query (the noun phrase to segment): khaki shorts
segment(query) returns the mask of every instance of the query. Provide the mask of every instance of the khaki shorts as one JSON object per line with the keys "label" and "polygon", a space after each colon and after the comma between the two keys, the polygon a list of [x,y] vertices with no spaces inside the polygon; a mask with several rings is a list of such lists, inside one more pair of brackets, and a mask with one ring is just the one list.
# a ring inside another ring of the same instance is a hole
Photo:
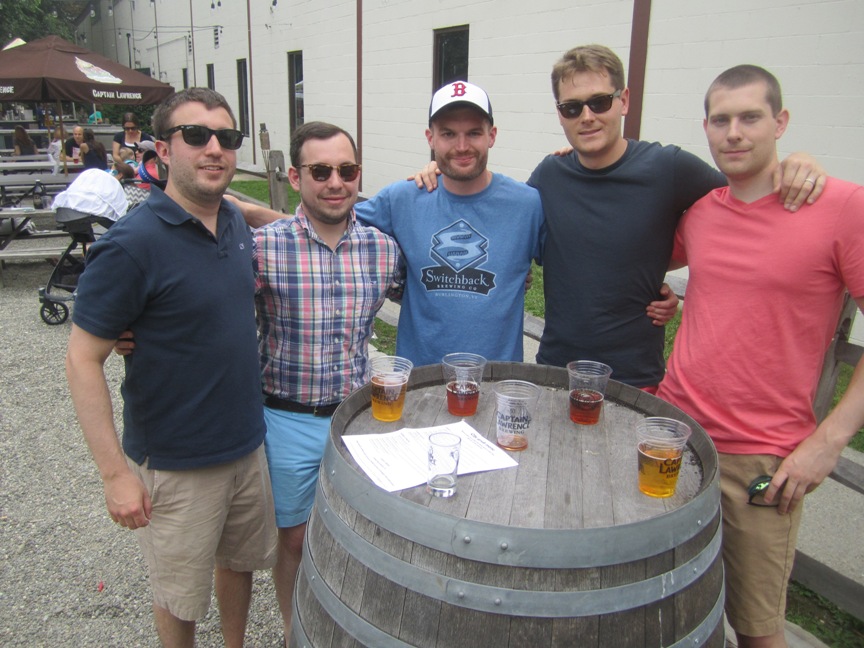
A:
{"label": "khaki shorts", "polygon": [[726,587],[726,614],[730,624],[738,633],[749,636],[768,636],[782,631],[784,627],[787,585],[792,569],[803,506],[802,501],[792,514],[779,515],[776,507],[756,506],[748,504],[747,488],[753,479],[763,474],[774,475],[783,458],[770,455],[736,455],[720,453],[723,526],[723,552]]}
{"label": "khaki shorts", "polygon": [[198,469],[178,471],[151,470],[127,458],[127,462],[149,491],[153,506],[150,524],[135,531],[149,570],[154,603],[180,619],[190,621],[202,618],[209,608],[215,566],[243,572],[272,568],[276,561],[277,536],[272,495],[263,444],[257,450],[234,462]]}

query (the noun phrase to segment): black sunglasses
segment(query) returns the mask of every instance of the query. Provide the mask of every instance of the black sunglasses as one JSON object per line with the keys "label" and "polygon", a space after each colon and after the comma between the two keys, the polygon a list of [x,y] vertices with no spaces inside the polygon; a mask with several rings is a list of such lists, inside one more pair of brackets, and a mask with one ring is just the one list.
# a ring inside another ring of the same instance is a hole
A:
{"label": "black sunglasses", "polygon": [[776,507],[779,503],[769,504],[765,503],[762,499],[762,497],[769,486],[772,478],[770,475],[760,475],[753,480],[749,485],[747,490],[748,494],[748,504],[755,506]]}
{"label": "black sunglasses", "polygon": [[591,111],[596,114],[601,114],[610,110],[614,99],[620,97],[622,91],[617,89],[614,93],[607,95],[593,97],[585,101],[577,100],[572,100],[555,104],[562,117],[569,119],[577,118],[582,114],[584,106],[588,106]]}
{"label": "black sunglasses", "polygon": [[139,127],[135,126],[131,126],[133,127],[124,127],[124,131],[137,131]]}
{"label": "black sunglasses", "polygon": [[222,129],[214,130],[205,126],[197,125],[180,125],[169,129],[164,132],[160,139],[167,140],[175,132],[180,131],[185,143],[191,146],[197,147],[206,146],[209,142],[211,138],[215,135],[220,146],[224,149],[231,150],[235,150],[239,149],[243,141],[244,135],[241,131],[233,129]]}
{"label": "black sunglasses", "polygon": [[305,167],[310,170],[313,180],[320,182],[325,182],[330,179],[333,169],[337,171],[341,179],[345,182],[352,182],[358,177],[361,168],[361,164],[344,163],[337,166],[321,163],[314,164],[301,164],[300,167]]}

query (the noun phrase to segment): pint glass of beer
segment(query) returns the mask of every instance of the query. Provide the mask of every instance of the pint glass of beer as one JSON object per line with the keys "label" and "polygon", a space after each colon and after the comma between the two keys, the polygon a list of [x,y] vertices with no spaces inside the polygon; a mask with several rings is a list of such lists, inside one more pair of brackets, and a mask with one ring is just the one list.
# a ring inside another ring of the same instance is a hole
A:
{"label": "pint glass of beer", "polygon": [[480,390],[486,359],[478,354],[459,352],[445,355],[442,360],[442,369],[445,381],[448,411],[451,415],[465,417],[473,416],[476,412],[479,400]]}
{"label": "pint glass of beer", "polygon": [[672,496],[675,491],[684,449],[691,433],[690,426],[680,421],[662,417],[649,417],[640,421],[637,425],[638,471],[638,485],[641,492],[649,496],[661,498]]}
{"label": "pint glass of beer", "polygon": [[577,360],[567,364],[569,379],[569,413],[571,422],[581,425],[596,425],[599,421],[605,397],[605,392],[612,369],[607,365],[599,362],[584,360]]}
{"label": "pint glass of beer", "polygon": [[371,385],[372,414],[375,419],[386,422],[395,421],[401,418],[404,404],[408,381],[413,365],[408,359],[396,356],[382,356],[374,358],[370,361],[372,375]]}

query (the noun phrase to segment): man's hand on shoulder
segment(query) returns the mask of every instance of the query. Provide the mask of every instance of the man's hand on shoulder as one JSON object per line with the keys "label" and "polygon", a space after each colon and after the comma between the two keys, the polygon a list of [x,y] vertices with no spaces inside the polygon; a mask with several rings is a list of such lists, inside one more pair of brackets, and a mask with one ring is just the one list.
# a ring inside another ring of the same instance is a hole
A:
{"label": "man's hand on shoulder", "polygon": [[442,174],[435,161],[430,161],[426,167],[414,175],[407,178],[407,180],[414,181],[418,189],[426,188],[427,192],[431,192],[438,188],[438,180],[437,176]]}
{"label": "man's hand on shoulder", "polygon": [[774,174],[774,192],[779,194],[779,198],[784,204],[784,208],[792,212],[797,211],[803,203],[813,204],[819,197],[824,189],[827,178],[826,172],[813,157],[805,153],[796,152],[787,157],[780,165]]}

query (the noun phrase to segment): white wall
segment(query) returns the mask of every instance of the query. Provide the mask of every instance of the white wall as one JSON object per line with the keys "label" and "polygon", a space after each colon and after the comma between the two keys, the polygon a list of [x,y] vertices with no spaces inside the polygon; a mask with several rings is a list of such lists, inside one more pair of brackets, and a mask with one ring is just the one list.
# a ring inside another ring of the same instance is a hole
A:
{"label": "white wall", "polygon": [[[549,80],[550,68],[563,51],[575,45],[595,42],[610,45],[628,65],[633,0],[437,0],[426,3],[406,0],[364,0],[363,5],[363,137],[364,191],[369,194],[423,166],[430,157],[424,135],[431,95],[434,29],[469,24],[469,79],[485,88],[491,96],[499,137],[489,161],[492,169],[524,181],[544,154],[564,144],[553,103]],[[864,2],[857,0],[666,0],[652,3],[641,138],[679,144],[710,161],[701,125],[704,90],[721,70],[743,62],[764,65],[779,77],[793,121],[781,144],[781,154],[801,149],[815,155],[832,175],[864,184]],[[272,148],[289,152],[287,51],[303,50],[305,119],[331,121],[356,134],[356,0],[276,0],[222,0],[222,6],[210,10],[211,0],[191,0],[198,85],[206,85],[206,63],[216,64],[216,89],[237,107],[236,59],[249,57],[250,32],[254,97],[252,128],[256,147],[258,124],[267,123]],[[157,0],[162,78],[180,88],[182,67],[192,68],[190,56],[176,40],[189,30],[189,2]],[[147,35],[153,26],[153,9],[148,0],[136,0],[132,17],[132,0],[116,0],[113,32],[126,32],[133,18],[140,62],[156,70],[155,43]],[[125,34],[112,44],[102,28],[104,53],[126,63]],[[264,166],[259,152],[253,156],[253,143],[247,140],[240,152],[241,164]],[[222,26],[219,49],[213,47],[212,26]],[[107,22],[107,0],[101,0],[102,23]],[[854,328],[860,342],[864,336],[864,322]]]}
{"label": "white wall", "polygon": [[704,90],[721,71],[743,62],[765,66],[777,76],[783,89],[785,106],[791,111],[790,127],[780,143],[781,156],[800,149],[816,156],[831,174],[858,183],[864,183],[864,8],[861,0],[730,0],[720,3],[685,0],[667,0],[653,3],[642,137],[677,143],[711,161],[701,124]]}
{"label": "white wall", "polygon": [[432,92],[433,48],[434,29],[469,24],[469,80],[483,87],[490,94],[499,138],[490,156],[490,168],[524,181],[544,155],[565,143],[558,124],[549,78],[551,67],[561,53],[576,43],[602,41],[616,47],[629,43],[632,2],[623,0],[604,2],[568,2],[541,0],[529,3],[513,0],[468,3],[457,0],[441,0],[433,4],[369,0],[364,3],[364,190],[371,193],[421,167],[430,159],[424,134],[428,121],[428,108]]}
{"label": "white wall", "polygon": [[[593,42],[608,44],[628,63],[633,0],[499,0],[438,0],[431,4],[402,0],[364,0],[363,84],[364,190],[373,191],[424,163],[429,156],[423,134],[432,87],[433,29],[470,24],[469,79],[486,88],[492,99],[500,137],[489,161],[495,169],[524,180],[542,156],[563,143],[549,85],[550,66],[568,47]],[[652,3],[642,138],[682,145],[709,160],[701,125],[703,92],[715,75],[731,65],[748,61],[769,67],[780,78],[793,123],[782,143],[782,151],[806,150],[817,156],[833,175],[864,183],[864,3],[859,0],[666,0]],[[221,7],[210,9],[211,0],[154,0],[160,29],[159,64],[152,35],[155,7],[147,0],[116,0],[113,18],[107,15],[109,0],[101,0],[101,39],[104,53],[126,63],[125,33],[134,22],[136,59],[179,88],[183,66],[205,86],[207,62],[215,64],[217,89],[237,107],[236,59],[250,60],[254,93],[254,131],[266,121],[274,148],[288,149],[287,51],[303,50],[306,118],[333,121],[356,134],[356,0],[276,0],[252,0],[246,1],[224,0]],[[183,37],[189,32],[190,6],[195,33],[195,71]],[[248,142],[240,152],[242,162],[252,164],[252,146]],[[221,26],[220,47],[213,47],[213,26]]]}

